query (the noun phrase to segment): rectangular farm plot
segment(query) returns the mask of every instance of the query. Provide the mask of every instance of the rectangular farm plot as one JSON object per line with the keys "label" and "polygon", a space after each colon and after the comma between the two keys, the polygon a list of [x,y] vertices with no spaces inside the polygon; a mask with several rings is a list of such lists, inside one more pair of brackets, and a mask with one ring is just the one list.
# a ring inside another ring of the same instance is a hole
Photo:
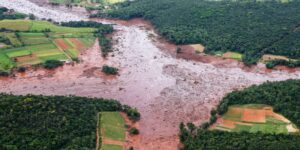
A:
{"label": "rectangular farm plot", "polygon": [[101,112],[101,131],[102,137],[107,139],[119,141],[124,141],[125,139],[125,124],[124,117],[123,119],[119,112]]}
{"label": "rectangular farm plot", "polygon": [[69,38],[65,40],[68,42],[71,46],[72,44],[72,48],[73,47],[80,51],[84,50],[86,48],[84,44],[79,40],[76,38]]}
{"label": "rectangular farm plot", "polygon": [[242,121],[247,122],[265,123],[266,121],[266,115],[265,110],[249,109],[244,109],[244,111],[242,115]]}
{"label": "rectangular farm plot", "polygon": [[43,31],[47,29],[48,29],[52,32],[65,33],[82,33],[80,32],[84,33],[87,32],[85,33],[90,33],[96,30],[92,28],[77,28],[67,27],[59,26],[49,22],[45,21],[34,21],[33,20],[32,25],[30,29],[32,31]]}
{"label": "rectangular farm plot", "polygon": [[0,28],[6,28],[4,29],[14,30],[25,31],[29,30],[31,25],[32,21],[28,20],[3,20],[1,21],[0,22]]}
{"label": "rectangular farm plot", "polygon": [[61,39],[55,39],[54,42],[56,46],[63,50],[66,50],[72,48],[72,46],[68,44],[65,40],[66,39],[59,38]]}
{"label": "rectangular farm plot", "polygon": [[0,55],[0,70],[5,71],[7,71],[14,67],[14,64],[11,60],[6,54],[1,52]]}
{"label": "rectangular farm plot", "polygon": [[44,62],[37,57],[33,55],[26,55],[28,56],[23,56],[17,57],[15,58],[17,62],[16,61],[17,65],[17,66],[32,65],[41,63]]}
{"label": "rectangular farm plot", "polygon": [[118,145],[104,144],[103,143],[102,150],[121,150],[124,148],[122,146]]}

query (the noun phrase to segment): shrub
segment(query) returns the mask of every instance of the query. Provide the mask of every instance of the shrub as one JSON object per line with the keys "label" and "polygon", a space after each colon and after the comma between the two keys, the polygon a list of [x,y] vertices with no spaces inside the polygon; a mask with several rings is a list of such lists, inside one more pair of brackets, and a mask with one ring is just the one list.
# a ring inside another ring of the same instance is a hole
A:
{"label": "shrub", "polygon": [[19,67],[18,70],[18,72],[25,72],[26,70],[26,68],[24,67]]}
{"label": "shrub", "polygon": [[182,49],[179,47],[177,47],[176,52],[177,53],[182,53]]}
{"label": "shrub", "polygon": [[131,146],[128,150],[133,150],[135,149]]}
{"label": "shrub", "polygon": [[104,65],[102,68],[102,72],[106,73],[104,74],[112,75],[116,75],[118,73],[118,69],[114,67],[111,67],[107,65]]}
{"label": "shrub", "polygon": [[130,109],[124,110],[129,118],[131,120],[136,121],[140,120],[140,114],[135,107],[134,109],[132,108],[128,108]]}
{"label": "shrub", "polygon": [[48,60],[44,63],[43,67],[44,65],[44,68],[49,69],[54,69],[58,67],[63,66],[63,62],[62,62],[58,60]]}
{"label": "shrub", "polygon": [[139,130],[136,128],[134,127],[130,129],[129,133],[132,135],[138,135],[139,134]]}

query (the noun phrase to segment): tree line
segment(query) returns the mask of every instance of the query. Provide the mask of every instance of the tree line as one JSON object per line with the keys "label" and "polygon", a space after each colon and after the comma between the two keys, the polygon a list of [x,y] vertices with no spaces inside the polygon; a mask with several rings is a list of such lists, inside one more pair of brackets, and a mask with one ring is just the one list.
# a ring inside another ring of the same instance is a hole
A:
{"label": "tree line", "polygon": [[[90,150],[95,149],[96,141],[97,113],[103,111],[125,111],[130,117],[135,117],[139,120],[140,114],[134,109],[125,105],[121,105],[118,101],[99,98],[90,98],[71,96],[66,97],[64,96],[47,96],[35,95],[17,96],[6,94],[0,94],[0,150],[38,150],[45,150],[62,149],[66,150],[77,149],[81,149]],[[137,113],[132,114],[127,113],[133,111]]]}
{"label": "tree line", "polygon": [[128,19],[141,17],[152,22],[162,36],[177,44],[201,43],[206,46],[205,53],[212,53],[218,51],[234,51],[244,54],[243,61],[247,64],[255,64],[263,54],[268,54],[283,55],[292,58],[300,58],[300,50],[299,46],[300,40],[300,27],[300,15],[299,11],[300,7],[300,1],[290,1],[286,3],[279,1],[272,0],[268,1],[247,1],[243,0],[233,1],[217,1],[195,0],[162,0],[158,1],[148,0],[138,0],[140,1],[127,2],[119,4],[116,8],[105,13],[100,13],[92,15],[92,17],[110,17],[124,19]]}

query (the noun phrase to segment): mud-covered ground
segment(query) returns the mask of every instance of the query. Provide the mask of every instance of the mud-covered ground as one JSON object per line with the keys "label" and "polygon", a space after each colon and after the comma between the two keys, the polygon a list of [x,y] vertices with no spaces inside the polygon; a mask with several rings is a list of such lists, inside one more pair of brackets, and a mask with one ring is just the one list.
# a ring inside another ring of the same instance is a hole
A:
{"label": "mud-covered ground", "polygon": [[[150,26],[142,21],[135,20],[127,22],[106,20],[105,22],[111,22],[116,24],[115,26],[116,31],[113,36],[114,46],[114,52],[105,60],[101,57],[98,42],[91,48],[87,50],[80,56],[81,64],[68,65],[51,72],[41,69],[28,71],[26,74],[18,74],[13,78],[3,78],[0,82],[0,92],[10,92],[14,94],[26,94],[30,93],[35,94],[54,95],[72,95],[98,97],[111,98],[116,99],[124,103],[138,108],[142,115],[139,125],[141,135],[139,141],[134,143],[135,149],[142,150],[172,150],[177,149],[178,143],[178,126],[181,121],[186,122],[194,122],[198,124],[209,119],[209,113],[212,107],[215,107],[226,93],[247,87],[254,84],[259,84],[266,81],[285,80],[291,78],[300,78],[300,72],[289,73],[285,71],[275,71],[268,73],[263,73],[259,71],[246,71],[234,62],[231,62],[229,67],[220,65],[222,62],[203,63],[203,62],[181,59],[177,59],[169,49],[176,46],[165,43],[160,43],[159,38]],[[60,15],[58,19],[56,13],[51,13],[47,14],[43,13],[48,11],[55,12],[54,8],[42,7],[29,2],[26,0],[0,0],[0,6],[4,6],[26,13],[33,13],[41,18],[48,17],[60,22],[65,16],[68,21],[67,16],[74,15],[74,21],[78,18],[83,19],[85,15],[78,15],[78,13],[59,11]],[[120,68],[120,75],[116,77],[106,76],[101,73],[101,68],[103,64],[108,64]],[[26,9],[20,9],[19,6],[26,6]],[[105,20],[95,20],[101,22]],[[35,11],[37,9],[42,11]]]}

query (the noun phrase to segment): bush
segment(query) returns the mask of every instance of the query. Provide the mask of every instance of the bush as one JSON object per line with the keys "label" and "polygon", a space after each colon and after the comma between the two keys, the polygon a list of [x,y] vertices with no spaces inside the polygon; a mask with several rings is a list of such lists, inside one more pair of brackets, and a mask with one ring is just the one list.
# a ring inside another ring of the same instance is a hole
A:
{"label": "bush", "polygon": [[5,77],[9,76],[9,72],[4,71],[0,71],[0,76],[5,76]]}
{"label": "bush", "polygon": [[131,135],[138,135],[139,134],[139,130],[138,129],[134,127],[135,128],[131,128],[129,132]]}
{"label": "bush", "polygon": [[44,65],[44,68],[49,69],[54,69],[58,67],[63,66],[63,62],[62,62],[58,60],[48,60],[44,63],[43,67]]}
{"label": "bush", "polygon": [[130,120],[136,121],[140,120],[140,114],[136,108],[132,109],[134,108],[130,108],[126,110],[124,110],[126,113]]}
{"label": "bush", "polygon": [[131,146],[128,150],[133,150],[135,149]]}
{"label": "bush", "polygon": [[24,67],[19,67],[18,70],[18,72],[25,72],[26,70],[26,68]]}
{"label": "bush", "polygon": [[111,67],[107,65],[104,65],[102,68],[102,72],[104,72],[106,74],[110,75],[114,75],[118,74],[118,69],[114,67]]}
{"label": "bush", "polygon": [[179,47],[177,47],[176,52],[177,53],[181,53],[182,51],[183,50]]}

